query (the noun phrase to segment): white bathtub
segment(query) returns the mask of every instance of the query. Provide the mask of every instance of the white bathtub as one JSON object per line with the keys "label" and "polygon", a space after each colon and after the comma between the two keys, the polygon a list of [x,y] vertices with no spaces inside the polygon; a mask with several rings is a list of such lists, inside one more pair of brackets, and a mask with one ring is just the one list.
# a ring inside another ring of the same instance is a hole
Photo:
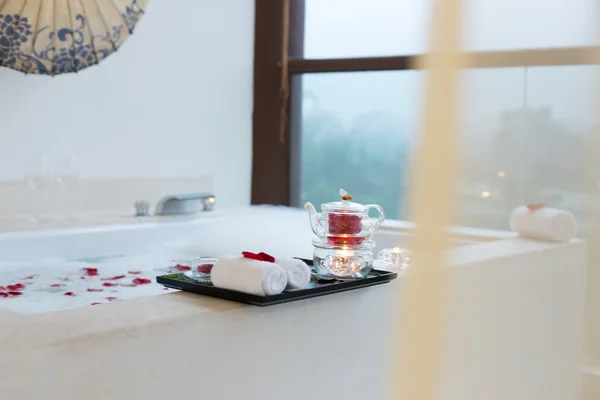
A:
{"label": "white bathtub", "polygon": [[134,298],[165,294],[170,291],[155,282],[156,275],[167,273],[169,266],[190,265],[193,257],[182,255],[178,249],[197,233],[201,226],[211,222],[212,217],[204,217],[196,220],[168,220],[127,225],[26,232],[0,234],[0,309],[28,315],[104,304],[109,302],[129,300]]}
{"label": "white bathtub", "polygon": [[[389,285],[264,308],[258,308],[180,292],[157,296],[150,295],[126,301],[27,316],[0,310],[0,392],[4,398],[35,399],[158,399],[194,396],[209,399],[324,399],[384,399],[389,378],[390,344],[393,339],[391,316],[399,311],[395,296],[406,282],[401,279]],[[453,282],[440,400],[532,400],[573,400],[580,396],[586,251],[584,242],[552,244],[520,240],[509,233],[459,229],[455,231],[456,248],[451,251]],[[40,258],[83,258],[93,256],[178,253],[183,258],[209,252],[219,254],[247,249],[310,257],[310,234],[305,213],[290,210],[256,209],[197,222],[173,222],[148,225],[0,236],[0,254],[18,263]],[[411,224],[389,224],[376,238],[382,246],[409,243]]]}

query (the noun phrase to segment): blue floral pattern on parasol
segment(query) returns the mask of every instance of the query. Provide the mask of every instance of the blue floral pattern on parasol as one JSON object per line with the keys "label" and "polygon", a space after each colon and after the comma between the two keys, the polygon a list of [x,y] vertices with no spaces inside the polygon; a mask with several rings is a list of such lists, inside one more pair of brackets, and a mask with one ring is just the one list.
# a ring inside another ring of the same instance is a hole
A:
{"label": "blue floral pattern on parasol", "polygon": [[[80,13],[75,16],[78,26],[69,28],[65,27],[56,31],[49,31],[49,26],[43,27],[34,32],[30,20],[26,17],[16,14],[0,14],[0,66],[11,68],[26,73],[54,75],[76,72],[96,64],[117,50],[115,43],[119,42],[124,31],[132,33],[136,25],[145,12],[136,0],[132,1],[122,14],[123,25],[113,26],[111,31],[87,37],[88,31],[86,17]],[[27,53],[23,50],[32,40],[32,45]]]}

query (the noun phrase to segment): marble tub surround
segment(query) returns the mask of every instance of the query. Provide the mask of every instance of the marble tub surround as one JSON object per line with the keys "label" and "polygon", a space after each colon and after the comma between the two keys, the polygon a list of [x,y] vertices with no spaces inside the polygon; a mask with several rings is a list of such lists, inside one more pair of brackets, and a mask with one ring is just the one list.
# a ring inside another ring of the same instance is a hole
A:
{"label": "marble tub surround", "polygon": [[170,216],[133,216],[128,209],[114,209],[112,210],[103,210],[83,212],[72,212],[68,213],[69,218],[61,219],[45,219],[40,221],[32,222],[25,216],[17,216],[0,218],[0,234],[4,233],[9,234],[16,232],[33,233],[40,231],[71,229],[85,229],[91,227],[107,227],[137,225],[148,225],[172,222],[185,221],[192,221],[198,219],[209,219],[224,213],[221,211],[213,211],[192,215]]}
{"label": "marble tub surround", "polygon": [[[201,393],[205,398],[258,400],[275,398],[331,400],[338,399],[385,399],[391,365],[390,345],[395,343],[396,333],[392,331],[392,315],[401,319],[398,295],[410,281],[407,274],[388,285],[263,308],[243,305],[182,292],[30,316],[0,312],[0,333],[0,391],[4,396],[23,399],[159,399]],[[452,283],[448,299],[446,340],[439,400],[483,399],[487,400],[578,399],[581,391],[586,243],[579,240],[557,244],[524,240],[511,234],[455,228],[455,247],[450,251]],[[122,250],[127,240],[136,252],[156,244],[167,235],[182,234],[190,239],[173,246],[196,253],[211,250],[228,253],[257,248],[270,254],[303,256],[302,251],[312,252],[305,212],[275,207],[260,207],[218,217],[185,229],[182,223],[159,229],[103,227],[94,245],[78,250],[67,247],[74,254],[106,253],[112,248]],[[400,247],[410,247],[410,225],[384,228],[385,241],[395,235]],[[67,236],[50,237],[51,246],[37,249],[38,254],[53,254]],[[99,233],[79,232],[78,247]],[[280,369],[282,359],[295,361]],[[231,385],[231,377],[236,375],[236,385]],[[348,365],[369,367],[348,369]],[[10,247],[17,247],[14,237]]]}
{"label": "marble tub surround", "polygon": [[[469,395],[462,398],[499,400],[504,399],[580,399],[582,387],[582,366],[584,361],[585,293],[587,254],[587,243],[581,239],[559,244],[517,238],[455,248],[452,252],[452,310],[448,315],[443,385],[448,397],[443,398],[459,399],[464,390],[464,385],[469,384]],[[463,371],[451,369],[449,365],[462,365]],[[470,373],[458,378],[470,368]]]}
{"label": "marble tub surround", "polygon": [[[90,309],[87,313],[77,313],[79,318],[91,324],[91,329],[70,326],[79,334],[52,341],[28,336],[11,338],[12,344],[26,350],[8,354],[0,360],[0,388],[4,395],[22,399],[58,398],[65,399],[155,399],[177,397],[197,393],[203,398],[226,399],[269,399],[273,398],[330,400],[342,396],[349,399],[367,398],[382,399],[384,394],[383,378],[386,372],[386,353],[378,347],[359,346],[351,351],[342,350],[354,347],[358,339],[367,337],[376,343],[386,342],[389,329],[387,318],[391,290],[387,288],[329,296],[330,300],[317,299],[269,308],[246,307],[233,303],[181,293],[160,297],[170,297],[166,302],[158,306],[141,299],[122,304],[121,312],[114,307],[115,303]],[[66,316],[46,314],[21,328],[49,329],[49,335],[56,339],[51,327],[72,320]],[[353,332],[353,335],[340,335],[335,346],[322,346],[319,340],[327,332]],[[335,310],[348,306],[357,313],[351,320]],[[368,369],[357,368],[337,373],[351,363],[368,363]],[[284,369],[280,368],[282,356],[295,361]],[[290,393],[290,388],[299,381],[309,382]],[[359,385],[347,385],[348,379],[364,382]],[[37,385],[23,385],[27,381],[45,382]],[[315,338],[315,340],[295,340],[295,338]],[[236,376],[235,386],[231,384],[232,376]]]}
{"label": "marble tub surround", "polygon": [[[134,215],[134,203],[141,200],[150,202],[151,215],[159,201],[166,195],[205,192],[212,192],[214,188],[213,177],[206,175],[192,177],[171,177],[116,179],[72,179],[61,184],[51,181],[43,181],[35,188],[27,181],[0,182],[0,189],[3,195],[0,201],[0,231],[8,231],[95,225],[104,224],[127,223]],[[28,220],[36,214],[46,218],[34,223]],[[68,216],[68,219],[54,219],[53,216]]]}
{"label": "marble tub surround", "polygon": [[98,257],[121,255],[130,255],[141,256],[156,253],[161,254],[179,252],[181,248],[187,248],[191,239],[196,236],[203,225],[207,225],[207,229],[212,229],[214,220],[223,217],[216,213],[201,214],[196,218],[180,218],[176,217],[136,220],[124,223],[57,229],[0,233],[0,252],[3,263],[30,263],[40,260],[74,260]]}
{"label": "marble tub surround", "polygon": [[584,376],[583,383],[584,389],[583,400],[597,400],[600,396],[600,365],[592,360],[591,359],[584,369]]}

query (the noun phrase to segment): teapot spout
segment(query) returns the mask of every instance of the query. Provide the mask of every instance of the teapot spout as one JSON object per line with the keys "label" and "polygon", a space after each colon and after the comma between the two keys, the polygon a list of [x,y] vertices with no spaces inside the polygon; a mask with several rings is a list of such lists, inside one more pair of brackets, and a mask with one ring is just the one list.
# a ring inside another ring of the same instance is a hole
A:
{"label": "teapot spout", "polygon": [[309,219],[312,230],[318,237],[323,238],[325,235],[325,230],[319,217],[319,212],[318,214],[315,208],[310,202],[306,202],[304,206],[305,209],[308,210],[309,215]]}

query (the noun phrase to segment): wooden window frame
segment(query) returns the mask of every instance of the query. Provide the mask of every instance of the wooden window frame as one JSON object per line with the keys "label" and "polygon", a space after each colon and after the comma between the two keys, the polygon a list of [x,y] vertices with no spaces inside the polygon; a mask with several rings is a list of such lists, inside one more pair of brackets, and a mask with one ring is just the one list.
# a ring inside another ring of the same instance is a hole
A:
{"label": "wooden window frame", "polygon": [[[299,165],[299,148],[301,85],[295,84],[296,91],[291,91],[293,76],[312,73],[325,73],[412,70],[418,69],[422,55],[327,59],[304,59],[304,16],[305,0],[255,0],[254,99],[253,122],[253,148],[251,204],[297,205],[299,176],[292,166]],[[597,65],[600,47],[574,47],[568,48],[473,52],[467,53],[470,68],[492,68]]]}

